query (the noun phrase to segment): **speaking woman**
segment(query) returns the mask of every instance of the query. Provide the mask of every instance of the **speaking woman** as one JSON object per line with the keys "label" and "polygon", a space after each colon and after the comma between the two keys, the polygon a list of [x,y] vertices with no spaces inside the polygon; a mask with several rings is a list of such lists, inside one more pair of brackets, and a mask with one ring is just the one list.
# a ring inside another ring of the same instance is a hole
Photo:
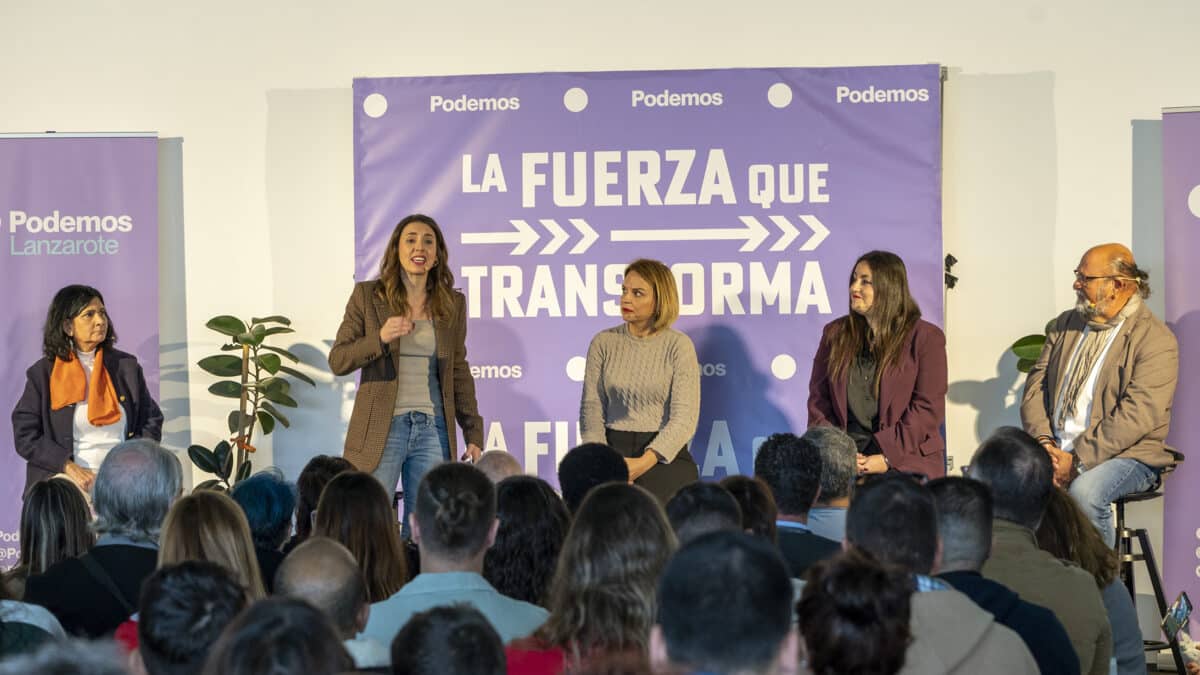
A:
{"label": "speaking woman", "polygon": [[670,327],[679,314],[679,300],[673,275],[663,263],[640,258],[625,269],[620,306],[624,324],[598,333],[592,340],[587,357],[580,416],[582,441],[606,443],[625,456],[631,480],[650,491],[663,504],[682,486],[698,479],[698,469],[686,446],[697,426],[700,399],[699,366],[693,343],[688,336]]}
{"label": "speaking woman", "polygon": [[884,251],[870,251],[856,261],[850,279],[850,313],[826,325],[812,366],[808,404],[808,426],[830,425],[844,429],[857,442],[859,474],[898,470],[933,478],[945,475],[945,444],[939,430],[944,421],[947,386],[947,362],[944,334],[939,328],[920,319],[920,311],[909,291],[904,263],[897,255]]}
{"label": "speaking woman", "polygon": [[[355,284],[329,357],[330,369],[339,376],[361,369],[360,380],[346,437],[344,457],[360,470],[373,473],[390,493],[402,478],[405,512],[411,514],[421,477],[438,463],[448,460],[457,444],[453,419],[462,429],[468,448],[462,459],[473,461],[481,454],[483,425],[477,410],[474,382],[466,358],[466,311],[464,295],[454,289],[445,240],[436,222],[428,216],[416,214],[405,217],[395,228],[384,252],[378,279]],[[404,535],[409,526],[404,518]]]}
{"label": "speaking woman", "polygon": [[141,367],[134,356],[114,348],[117,337],[100,292],[86,285],[68,285],[57,292],[50,305],[43,330],[43,356],[27,370],[25,389],[12,414],[15,451],[27,461],[26,492],[38,480],[62,472],[88,493],[99,466],[111,447],[129,438],[140,437],[161,441],[163,414],[148,390]]}

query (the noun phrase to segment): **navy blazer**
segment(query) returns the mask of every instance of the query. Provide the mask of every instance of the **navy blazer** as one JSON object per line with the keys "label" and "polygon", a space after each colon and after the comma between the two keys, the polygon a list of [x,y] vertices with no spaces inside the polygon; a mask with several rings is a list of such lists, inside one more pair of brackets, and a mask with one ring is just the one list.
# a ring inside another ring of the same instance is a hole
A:
{"label": "navy blazer", "polygon": [[[873,436],[892,469],[923,474],[931,479],[945,475],[945,443],[940,430],[945,418],[945,398],[948,386],[947,359],[944,333],[931,323],[918,319],[896,364],[882,374],[879,396],[879,427]],[[843,317],[826,325],[814,360],[810,378],[808,408],[808,426],[848,427],[846,375],[835,380],[831,378],[829,364],[832,338],[847,318]]]}
{"label": "navy blazer", "polygon": [[[53,368],[53,359],[41,358],[28,369],[25,389],[11,414],[16,452],[27,461],[26,491],[37,481],[62,472],[67,461],[72,459],[74,446],[73,429],[75,408],[73,404],[58,410],[50,410],[49,378]],[[123,410],[125,425],[124,438],[142,437],[160,441],[164,416],[147,388],[142,369],[134,356],[111,347],[103,350],[103,362]]]}

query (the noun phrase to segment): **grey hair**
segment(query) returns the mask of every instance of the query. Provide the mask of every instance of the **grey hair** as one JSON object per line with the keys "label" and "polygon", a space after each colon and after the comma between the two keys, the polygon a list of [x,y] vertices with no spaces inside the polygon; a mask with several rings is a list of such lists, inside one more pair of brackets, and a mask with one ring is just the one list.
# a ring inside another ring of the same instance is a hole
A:
{"label": "grey hair", "polygon": [[34,652],[4,659],[0,664],[0,675],[25,675],[29,673],[71,673],[75,675],[126,675],[125,660],[118,651],[116,644],[111,640],[96,640],[68,639],[64,640],[51,640],[44,643]]}
{"label": "grey hair", "polygon": [[1148,280],[1149,276],[1148,272],[1139,268],[1135,263],[1117,257],[1112,263],[1112,268],[1113,272],[1123,279],[1134,282],[1138,288],[1137,292],[1144,299],[1149,297],[1151,293],[1151,288]]}
{"label": "grey hair", "polygon": [[835,499],[850,497],[857,477],[857,447],[853,439],[841,429],[830,426],[815,426],[808,429],[801,438],[810,442],[819,449],[822,461],[820,488],[817,504],[823,504]]}
{"label": "grey hair", "polygon": [[92,528],[99,535],[109,534],[128,537],[134,540],[157,543],[162,523],[171,505],[180,494],[183,470],[177,457],[150,439],[135,439],[117,444],[108,454],[100,466],[93,488],[93,501],[97,516]]}

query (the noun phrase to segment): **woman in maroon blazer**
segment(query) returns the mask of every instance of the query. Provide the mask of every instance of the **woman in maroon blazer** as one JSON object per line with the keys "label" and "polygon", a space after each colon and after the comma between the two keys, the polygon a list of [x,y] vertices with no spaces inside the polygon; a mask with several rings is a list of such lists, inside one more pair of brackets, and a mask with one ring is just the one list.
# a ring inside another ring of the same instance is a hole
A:
{"label": "woman in maroon blazer", "polygon": [[835,426],[846,430],[858,446],[858,467],[860,474],[898,470],[933,478],[945,475],[945,443],[939,431],[944,421],[947,368],[944,333],[937,327],[920,319],[920,311],[909,290],[904,262],[892,252],[870,251],[857,260],[850,279],[850,313],[826,325],[813,364],[809,388],[808,426]]}

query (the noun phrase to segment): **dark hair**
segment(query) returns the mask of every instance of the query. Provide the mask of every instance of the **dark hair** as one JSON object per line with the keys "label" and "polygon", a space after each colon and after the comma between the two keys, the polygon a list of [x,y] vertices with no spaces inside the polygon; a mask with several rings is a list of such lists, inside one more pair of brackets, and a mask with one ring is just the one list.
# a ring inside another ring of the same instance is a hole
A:
{"label": "dark hair", "polygon": [[912,635],[910,627],[912,579],[904,570],[878,562],[861,549],[851,549],[813,565],[806,573],[806,583],[797,606],[798,626],[806,645],[809,667],[813,675],[840,675],[844,673],[863,675],[892,675],[902,669]]}
{"label": "dark hair", "polygon": [[622,456],[608,445],[601,443],[584,443],[568,451],[558,466],[558,478],[564,501],[571,513],[577,511],[584,498],[591,489],[599,485],[610,482],[629,482],[628,466]]}
{"label": "dark hair", "polygon": [[1136,265],[1133,261],[1118,257],[1112,261],[1112,269],[1118,276],[1133,282],[1137,285],[1137,292],[1143,300],[1151,295],[1151,287],[1149,281],[1149,273]]}
{"label": "dark hair", "polygon": [[471,465],[457,462],[448,462],[440,465],[429,471],[421,481],[413,514],[420,529],[419,547],[431,554],[456,561],[465,560],[483,551],[496,515],[496,489],[487,476]]}
{"label": "dark hair", "polygon": [[[92,300],[97,299],[104,305],[103,295],[96,289],[85,285],[68,285],[59,290],[55,295],[48,309],[43,330],[43,352],[46,358],[52,360],[58,358],[64,361],[69,361],[74,358],[75,344],[72,338],[67,335],[64,327],[66,323],[74,320]],[[106,349],[111,348],[117,340],[117,334],[111,316],[108,319],[107,336],[97,347]]]}
{"label": "dark hair", "polygon": [[272,467],[256,474],[236,484],[231,492],[232,497],[246,514],[254,544],[257,548],[274,551],[280,548],[289,534],[292,516],[296,502],[295,488],[285,480],[281,471]]}
{"label": "dark hair", "polygon": [[391,644],[391,672],[395,675],[504,675],[506,671],[505,653],[500,636],[486,618],[475,608],[465,604],[438,607],[413,615],[397,634]]}
{"label": "dark hair", "polygon": [[716,483],[696,482],[682,486],[666,504],[666,513],[680,545],[680,547],[704,534],[717,531],[727,530],[742,531],[742,518],[741,509],[736,500],[730,492]]}
{"label": "dark hair", "polygon": [[1036,531],[1036,537],[1040,548],[1048,552],[1055,557],[1075,563],[1092,575],[1102,591],[1117,577],[1119,560],[1116,551],[1105,543],[1099,532],[1071,495],[1065,490],[1055,487],[1051,492],[1045,515]]}
{"label": "dark hair", "polygon": [[84,495],[75,483],[63,477],[53,477],[38,482],[31,486],[23,503],[20,522],[21,566],[27,576],[42,574],[51,566],[65,559],[78,557],[92,548],[96,538],[89,528],[91,512]]}
{"label": "dark hair", "polygon": [[454,276],[450,268],[448,249],[443,233],[434,219],[424,214],[412,214],[402,219],[395,227],[387,243],[380,266],[379,278],[382,283],[377,287],[376,294],[380,299],[386,302],[394,313],[407,317],[410,311],[408,304],[406,287],[403,282],[403,270],[399,261],[398,248],[401,237],[406,227],[414,222],[429,226],[435,234],[437,259],[427,275],[426,282],[427,300],[430,315],[440,319],[449,318],[454,308]]}
{"label": "dark hair", "polygon": [[731,493],[739,505],[742,516],[742,528],[751,533],[763,537],[774,543],[778,542],[776,521],[778,516],[778,510],[774,498],[768,485],[760,479],[741,475],[731,475],[721,480],[719,484]]}
{"label": "dark hair", "polygon": [[545,607],[549,585],[570,523],[570,516],[562,500],[545,481],[533,476],[513,476],[503,480],[496,485],[497,516],[500,522],[494,544],[485,554],[483,575],[494,588],[505,596]]}
{"label": "dark hair", "polygon": [[959,569],[964,568],[974,571],[980,570],[990,554],[992,537],[993,506],[991,493],[986,485],[976,480],[961,477],[949,476],[930,481],[927,486],[934,499],[937,512],[940,538],[943,546],[942,567],[946,569]]}
{"label": "dark hair", "polygon": [[820,452],[814,444],[791,433],[777,433],[768,437],[760,447],[754,462],[754,475],[763,480],[771,490],[780,513],[791,516],[802,516],[807,514],[816,500],[820,487],[822,461]]}
{"label": "dark hair", "polygon": [[208,652],[223,630],[246,605],[245,591],[224,567],[210,561],[189,561],[159,568],[142,585],[137,626],[138,648],[147,671],[152,675],[182,675],[197,672],[203,665]]}
{"label": "dark hair", "polygon": [[853,310],[845,317],[839,320],[831,339],[829,361],[829,381],[836,381],[847,373],[853,360],[862,352],[868,351],[875,357],[877,364],[874,382],[874,391],[878,392],[883,373],[896,365],[909,334],[921,315],[920,309],[910,293],[905,265],[900,257],[891,252],[875,250],[864,254],[856,260],[850,275],[853,282],[853,269],[864,262],[870,267],[875,297],[870,312],[878,316],[877,333],[873,334],[866,318]]}
{"label": "dark hair", "polygon": [[816,426],[808,428],[800,438],[813,444],[819,451],[822,463],[820,489],[817,499],[817,504],[826,504],[836,499],[850,497],[857,478],[857,447],[853,439],[842,429],[830,426]]}
{"label": "dark hair", "polygon": [[316,455],[310,459],[301,472],[297,480],[298,497],[296,507],[296,542],[302,541],[312,534],[312,513],[315,511],[322,492],[329,481],[336,475],[344,471],[354,470],[354,466],[347,460],[342,457],[323,455]]}
{"label": "dark hair", "polygon": [[791,627],[793,587],[787,567],[777,549],[764,539],[739,532],[724,531],[706,534],[681,548],[666,567],[658,587],[659,619],[670,662],[699,670],[721,672],[759,671],[775,659]]}
{"label": "dark hair", "polygon": [[1001,427],[982,443],[971,460],[967,475],[986,484],[991,490],[994,507],[994,517],[1011,521],[1032,529],[1036,529],[1046,509],[1053,487],[1053,465],[1047,452],[1032,436],[1017,427]]}
{"label": "dark hair", "polygon": [[204,675],[268,675],[276,673],[304,673],[308,675],[331,675],[354,669],[354,664],[329,620],[322,612],[306,602],[291,598],[271,597],[253,604],[228,625],[214,646],[203,671]]}
{"label": "dark hair", "polygon": [[865,550],[880,560],[899,566],[912,573],[931,574],[937,552],[938,525],[936,508],[930,491],[908,476],[884,474],[868,481],[858,489],[847,513],[846,538],[849,543]]}
{"label": "dark hair", "polygon": [[379,602],[388,598],[401,588],[409,579],[406,555],[400,539],[398,520],[392,506],[391,494],[370,474],[357,471],[347,471],[337,475],[328,482],[319,501],[313,535],[329,537],[345,546],[354,556],[364,576],[371,602]]}

